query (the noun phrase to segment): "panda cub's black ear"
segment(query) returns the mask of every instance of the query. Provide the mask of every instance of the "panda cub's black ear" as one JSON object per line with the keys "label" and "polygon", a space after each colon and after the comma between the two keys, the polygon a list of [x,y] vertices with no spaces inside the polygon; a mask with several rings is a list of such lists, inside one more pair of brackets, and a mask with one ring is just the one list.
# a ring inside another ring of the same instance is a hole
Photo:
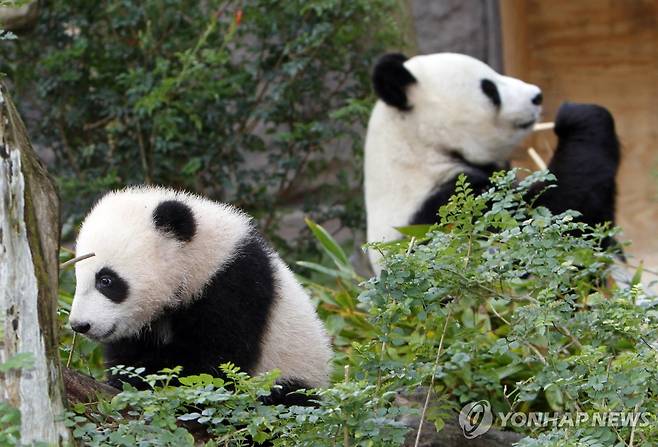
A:
{"label": "panda cub's black ear", "polygon": [[196,232],[196,222],[192,210],[188,205],[176,200],[168,200],[160,203],[155,209],[153,213],[153,221],[156,229],[182,242],[187,242],[191,241]]}
{"label": "panda cub's black ear", "polygon": [[411,106],[409,105],[406,90],[407,86],[417,82],[414,76],[404,67],[403,63],[408,59],[405,55],[398,53],[390,53],[381,57],[375,66],[372,77],[374,89],[379,98],[389,105],[404,111],[410,110]]}

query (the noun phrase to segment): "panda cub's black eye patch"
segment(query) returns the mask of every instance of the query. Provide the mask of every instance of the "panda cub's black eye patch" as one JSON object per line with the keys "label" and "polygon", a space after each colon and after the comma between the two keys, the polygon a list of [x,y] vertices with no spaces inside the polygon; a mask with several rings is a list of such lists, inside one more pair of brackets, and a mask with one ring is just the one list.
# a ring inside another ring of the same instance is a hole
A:
{"label": "panda cub's black eye patch", "polygon": [[481,79],[481,88],[483,92],[491,101],[496,107],[501,107],[501,100],[496,84],[492,81],[488,79]]}
{"label": "panda cub's black eye patch", "polygon": [[108,267],[104,267],[98,271],[95,276],[95,288],[106,297],[116,303],[120,303],[127,298],[129,289],[127,282],[116,273],[115,271]]}

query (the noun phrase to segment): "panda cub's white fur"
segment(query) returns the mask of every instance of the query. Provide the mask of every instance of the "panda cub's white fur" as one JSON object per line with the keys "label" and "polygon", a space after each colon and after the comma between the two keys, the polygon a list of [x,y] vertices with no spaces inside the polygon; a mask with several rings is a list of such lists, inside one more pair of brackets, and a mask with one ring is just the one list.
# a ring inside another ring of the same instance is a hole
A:
{"label": "panda cub's white fur", "polygon": [[[94,257],[76,264],[76,291],[71,314],[71,321],[82,320],[94,323],[86,335],[104,342],[135,335],[167,307],[175,308],[194,298],[217,270],[235,254],[237,245],[251,229],[248,218],[233,207],[213,202],[187,193],[159,188],[140,187],[111,192],[102,198],[83,221],[76,243],[76,255],[95,253]],[[186,204],[193,210],[197,225],[195,238],[189,242],[182,243],[157,231],[153,224],[152,212],[164,200],[176,200]],[[95,273],[107,264],[115,267],[130,282],[131,298],[117,305],[95,290]],[[111,336],[103,337],[113,325],[117,325]]]}
{"label": "panda cub's white fur", "polygon": [[[375,69],[373,80],[380,98],[373,109],[368,126],[365,148],[365,197],[367,213],[367,242],[389,241],[401,238],[395,227],[408,225],[431,191],[465,170],[465,163],[478,165],[498,164],[501,168],[513,149],[532,129],[532,125],[541,115],[541,93],[539,88],[516,79],[501,75],[482,62],[466,55],[450,53],[439,53],[408,58],[394,54],[383,57]],[[499,106],[483,92],[482,80],[489,80],[497,87]],[[368,250],[374,270],[379,273],[378,250]]]}
{"label": "panda cub's white fur", "polygon": [[84,220],[76,245],[76,254],[96,253],[93,257],[76,263],[76,291],[70,317],[71,327],[104,344],[108,365],[127,364],[146,367],[147,372],[156,372],[158,368],[182,365],[185,373],[214,372],[220,363],[231,361],[254,375],[277,368],[281,370],[281,383],[294,384],[290,389],[327,385],[331,352],[329,338],[307,294],[281,259],[258,234],[249,217],[235,208],[186,193],[163,188],[139,187],[113,192],[103,197]]}

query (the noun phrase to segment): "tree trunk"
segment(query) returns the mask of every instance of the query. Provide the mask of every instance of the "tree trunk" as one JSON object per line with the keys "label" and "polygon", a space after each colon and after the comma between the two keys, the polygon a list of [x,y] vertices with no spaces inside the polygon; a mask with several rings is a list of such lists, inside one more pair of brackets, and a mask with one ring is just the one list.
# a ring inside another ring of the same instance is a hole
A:
{"label": "tree trunk", "polygon": [[4,84],[0,83],[0,330],[4,335],[0,345],[0,364],[17,354],[30,353],[33,359],[32,366],[11,370],[0,376],[0,398],[21,411],[21,442],[26,445],[38,441],[59,446],[71,440],[70,434],[63,421],[64,405],[62,379],[58,356],[56,311],[58,282],[59,202],[54,184],[30,145],[25,128],[7,93]]}

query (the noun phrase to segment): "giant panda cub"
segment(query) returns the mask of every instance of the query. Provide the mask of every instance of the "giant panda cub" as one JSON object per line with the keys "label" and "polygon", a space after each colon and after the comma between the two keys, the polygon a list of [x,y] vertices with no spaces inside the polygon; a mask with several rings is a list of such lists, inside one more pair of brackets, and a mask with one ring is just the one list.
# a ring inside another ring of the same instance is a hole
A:
{"label": "giant panda cub", "polygon": [[[499,74],[482,62],[462,54],[438,53],[407,58],[400,54],[386,54],[377,63],[373,73],[374,89],[379,98],[369,120],[365,148],[365,190],[368,242],[390,241],[401,237],[394,227],[437,222],[437,209],[447,202],[455,190],[456,179],[464,173],[476,194],[487,190],[491,173],[507,167],[511,152],[531,131],[541,114],[542,92],[537,86]],[[579,211],[583,222],[593,225],[614,220],[615,178],[619,162],[619,148],[612,116],[606,109],[596,105],[566,103],[559,110],[554,128],[560,142],[548,167],[557,177],[557,187],[549,189],[534,202],[557,213],[571,209]],[[376,274],[380,271],[378,251],[369,249],[369,256]]]}
{"label": "giant panda cub", "polygon": [[[100,342],[104,348],[106,366],[127,365],[145,368],[145,374],[154,373],[166,367],[181,366],[185,375],[204,373],[217,375],[220,363],[231,362],[253,375],[277,368],[281,371],[280,389],[273,392],[273,403],[293,404],[306,402],[294,389],[326,386],[332,354],[328,336],[307,294],[284,263],[257,232],[249,217],[235,208],[183,192],[153,187],[137,187],[109,193],[100,200],[84,220],[76,244],[76,255],[95,253],[93,257],[76,263],[76,290],[69,321],[72,329]],[[122,375],[110,377],[110,384],[120,387],[123,380],[143,388],[142,380],[132,381]]]}

